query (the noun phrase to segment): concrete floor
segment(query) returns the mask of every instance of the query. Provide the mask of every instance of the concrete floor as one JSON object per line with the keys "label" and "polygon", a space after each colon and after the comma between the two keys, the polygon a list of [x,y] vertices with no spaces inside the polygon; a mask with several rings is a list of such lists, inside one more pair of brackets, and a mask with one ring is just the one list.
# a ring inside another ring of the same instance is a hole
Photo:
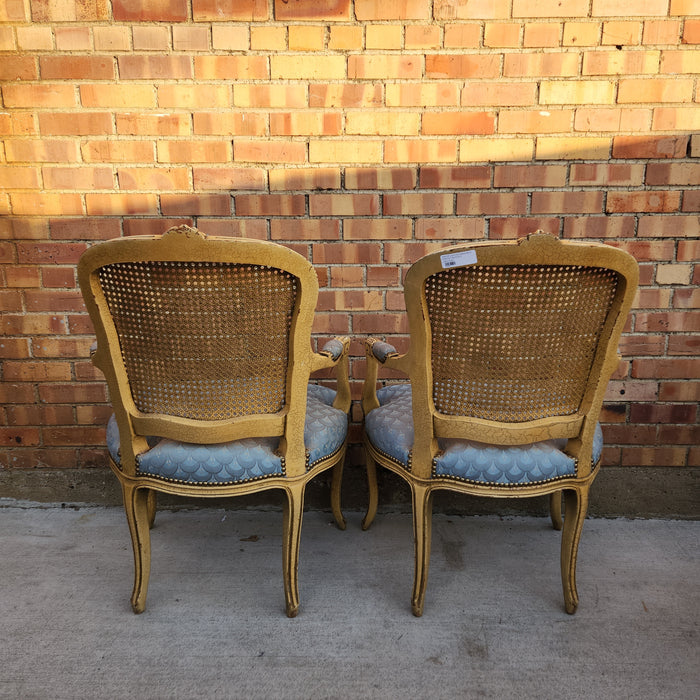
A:
{"label": "concrete floor", "polygon": [[94,698],[432,698],[639,698],[653,700],[700,697],[700,521],[588,519],[584,528],[578,565],[579,611],[574,617],[564,614],[559,575],[559,536],[543,517],[435,517],[431,566],[424,617],[411,616],[412,538],[410,515],[380,513],[369,532],[360,531],[360,513],[348,513],[348,530],[338,532],[327,513],[312,510],[305,515],[300,568],[301,613],[293,621],[284,617],[281,566],[281,513],[275,510],[187,510],[159,512],[153,535],[153,564],[146,613],[136,617],[128,607],[133,575],[131,544],[121,508],[49,507],[0,499],[0,698]]}

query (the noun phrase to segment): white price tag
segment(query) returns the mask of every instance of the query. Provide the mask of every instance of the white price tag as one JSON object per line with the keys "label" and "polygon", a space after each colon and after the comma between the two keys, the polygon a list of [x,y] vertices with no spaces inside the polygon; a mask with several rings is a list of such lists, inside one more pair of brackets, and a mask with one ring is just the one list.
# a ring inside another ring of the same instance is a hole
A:
{"label": "white price tag", "polygon": [[477,260],[476,250],[469,250],[450,254],[441,255],[440,258],[443,269],[458,267],[475,264]]}

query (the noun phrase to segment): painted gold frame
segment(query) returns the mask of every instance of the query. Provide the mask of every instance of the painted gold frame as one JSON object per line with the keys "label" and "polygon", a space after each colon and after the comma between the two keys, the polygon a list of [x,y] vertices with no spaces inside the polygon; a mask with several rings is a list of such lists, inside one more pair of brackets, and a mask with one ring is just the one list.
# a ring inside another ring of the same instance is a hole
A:
{"label": "painted gold frame", "polygon": [[[331,503],[333,515],[340,529],[346,528],[340,505],[340,493],[345,447],[308,469],[304,438],[307,386],[311,372],[335,367],[338,391],[333,406],[347,413],[351,404],[348,374],[349,339],[340,337],[341,353],[314,352],[311,347],[311,331],[318,291],[317,277],[311,264],[296,252],[277,244],[255,240],[209,237],[185,225],[168,230],[164,235],[123,238],[100,243],[87,250],[79,262],[79,283],[98,339],[92,361],[103,372],[108,385],[120,435],[120,465],[109,459],[110,466],[120,481],[134,551],[135,575],[131,604],[135,613],[144,611],[148,586],[151,554],[149,529],[154,525],[157,492],[204,498],[238,496],[271,489],[281,489],[286,493],[283,532],[283,576],[287,615],[294,618],[299,607],[297,574],[304,494],[307,483],[323,471],[332,468]],[[100,283],[99,270],[105,266],[139,261],[174,261],[228,263],[268,267],[284,271],[297,279],[298,291],[291,321],[284,407],[276,413],[263,415],[244,415],[222,420],[196,420],[169,415],[144,413],[137,408],[132,397],[118,334]],[[146,435],[170,438],[183,442],[212,444],[252,437],[280,436],[279,452],[284,459],[285,475],[235,483],[201,485],[164,480],[137,472],[137,455],[148,449]]]}
{"label": "painted gold frame", "polygon": [[[378,505],[376,463],[394,472],[408,482],[412,493],[415,551],[415,568],[412,601],[412,612],[419,617],[423,611],[430,553],[432,497],[434,490],[443,489],[477,496],[498,497],[530,497],[546,494],[550,495],[550,512],[554,528],[563,530],[561,550],[561,572],[566,612],[575,613],[578,603],[575,574],[578,545],[587,508],[589,488],[600,468],[600,461],[592,465],[593,437],[608,381],[619,362],[617,347],[638,283],[638,265],[632,256],[611,246],[595,243],[561,241],[549,235],[538,232],[518,241],[502,241],[460,245],[425,256],[410,268],[405,279],[405,298],[410,331],[410,349],[406,354],[373,352],[377,339],[366,340],[367,377],[364,385],[362,403],[365,416],[379,405],[376,393],[379,367],[400,371],[411,379],[415,436],[409,471],[378,450],[365,438],[366,465],[369,488],[369,504],[362,528],[367,529],[375,518]],[[616,290],[604,323],[580,407],[571,415],[553,415],[529,421],[508,422],[440,413],[435,408],[432,379],[430,314],[426,300],[426,280],[444,269],[443,255],[472,257],[483,268],[516,265],[581,266],[614,271],[618,279]],[[573,477],[526,485],[504,485],[470,482],[435,476],[432,471],[433,461],[439,451],[437,438],[457,438],[495,445],[519,445],[554,438],[567,438],[566,452],[576,460],[577,470]],[[566,517],[562,520],[562,494]]]}

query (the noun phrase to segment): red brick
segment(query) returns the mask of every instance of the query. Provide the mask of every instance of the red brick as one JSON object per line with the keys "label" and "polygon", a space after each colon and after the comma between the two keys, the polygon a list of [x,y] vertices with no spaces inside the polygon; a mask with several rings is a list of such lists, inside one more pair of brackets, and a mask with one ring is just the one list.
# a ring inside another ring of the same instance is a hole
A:
{"label": "red brick", "polygon": [[181,114],[154,114],[134,112],[116,114],[117,135],[145,135],[176,136],[189,135],[191,131],[189,115]]}
{"label": "red brick", "polygon": [[189,190],[189,168],[159,168],[119,168],[117,174],[120,190],[153,190],[157,191],[180,190]]}
{"label": "red brick", "polygon": [[700,308],[700,288],[693,288],[691,289],[678,289],[674,291],[673,307],[677,308]]}
{"label": "red brick", "polygon": [[549,53],[520,53],[506,54],[504,58],[503,71],[503,77],[525,77],[533,79],[539,77],[551,77],[556,78],[577,76],[579,71],[579,59],[577,53],[561,53],[557,52]]}
{"label": "red brick", "polygon": [[450,20],[461,19],[507,19],[511,17],[511,0],[471,0],[467,3],[461,1],[451,0],[435,0],[434,5],[434,15],[435,19],[446,19]]}
{"label": "red brick", "polygon": [[111,16],[109,0],[95,0],[89,3],[82,0],[68,0],[58,3],[53,0],[32,0],[31,7],[32,21],[37,22],[102,21],[109,20]]}
{"label": "red brick", "polygon": [[567,167],[563,165],[507,165],[494,167],[494,187],[513,188],[524,188],[563,187],[566,183]]}
{"label": "red brick", "polygon": [[668,355],[673,355],[696,356],[700,355],[700,336],[696,335],[671,335],[669,338]]}
{"label": "red brick", "polygon": [[183,22],[188,20],[188,5],[187,0],[112,0],[113,16],[114,21],[129,22]]}
{"label": "red brick", "polygon": [[435,167],[423,166],[420,170],[419,183],[421,188],[473,189],[488,188],[491,182],[491,168],[487,166]]}
{"label": "red brick", "polygon": [[155,143],[151,141],[133,141],[121,140],[117,141],[95,140],[93,141],[85,141],[82,145],[82,153],[84,161],[101,163],[106,162],[122,163],[126,162],[139,163],[155,163]]}
{"label": "red brick", "polygon": [[48,83],[34,84],[15,83],[2,85],[2,94],[5,107],[35,108],[39,105],[45,108],[71,108],[77,104],[74,86],[66,83]]}
{"label": "red brick", "polygon": [[235,195],[235,215],[242,216],[302,216],[305,212],[305,195],[272,194],[262,195]]}
{"label": "red brick", "polygon": [[297,168],[293,169],[287,168],[274,169],[267,171],[269,182],[270,191],[281,190],[327,190],[340,189],[341,177],[340,168],[322,168]]}
{"label": "red brick", "polygon": [[198,135],[225,135],[248,136],[262,136],[266,134],[267,124],[265,116],[256,113],[236,112],[225,111],[227,112],[195,112],[193,116],[194,120],[194,133]]}
{"label": "red brick", "polygon": [[188,215],[197,216],[205,215],[212,216],[231,216],[231,197],[227,194],[199,194],[195,196],[188,194],[164,194],[160,196],[162,213],[168,216],[184,216]]}
{"label": "red brick", "polygon": [[316,241],[340,239],[340,221],[336,219],[326,219],[314,220],[293,218],[291,219],[272,219],[270,223],[271,239],[276,240]]}
{"label": "red brick", "polygon": [[655,191],[639,192],[628,192],[610,191],[607,195],[606,211],[610,213],[631,212],[672,212],[679,210],[680,200],[680,192]]}
{"label": "red brick", "polygon": [[596,191],[587,191],[581,192],[571,191],[563,192],[533,192],[531,210],[533,214],[552,213],[601,213],[603,209],[603,193]]}
{"label": "red brick", "polygon": [[[227,80],[231,81],[242,80],[264,80],[269,79],[269,73],[268,62],[264,56],[249,55],[216,55],[212,56],[195,56],[194,63],[195,78],[199,80]],[[257,86],[262,88],[267,86]]]}
{"label": "red brick", "polygon": [[500,57],[495,54],[428,54],[425,59],[425,70],[427,78],[447,78],[451,79],[468,78],[498,78],[500,71]]}
{"label": "red brick", "polygon": [[635,219],[631,216],[609,216],[566,217],[564,221],[564,238],[629,238],[635,236]]}
{"label": "red brick", "polygon": [[0,64],[0,81],[36,80],[39,76],[35,59],[31,56],[5,56]]}
{"label": "red brick", "polygon": [[416,168],[356,168],[350,167],[345,169],[345,189],[368,189],[372,190],[381,189],[392,189],[401,190],[414,189],[416,184]]}
{"label": "red brick", "polygon": [[676,185],[693,186],[700,185],[700,163],[685,162],[680,163],[648,163],[646,171],[646,184],[651,185]]}
{"label": "red brick", "polygon": [[[399,267],[394,266],[368,266],[366,269],[366,282],[368,286],[391,287],[398,287],[401,283]],[[342,269],[353,269],[351,268],[339,268]]]}
{"label": "red brick", "polygon": [[113,133],[112,116],[107,112],[79,112],[65,113],[42,113],[38,114],[40,131],[44,135],[60,135],[71,136],[94,135],[105,135]]}
{"label": "red brick", "polygon": [[[374,0],[355,0],[354,5],[356,18],[360,21],[393,20],[426,20],[431,18],[430,4],[420,0],[385,0],[381,3]],[[284,0],[276,0],[277,4]],[[314,0],[304,0],[308,3]]]}
{"label": "red brick", "polygon": [[[324,107],[328,108],[349,107],[370,107],[383,105],[384,96],[383,85],[379,83],[366,84],[356,83],[327,84],[313,83],[309,85],[309,107]],[[305,106],[302,104],[289,106]]]}
{"label": "red brick", "polygon": [[700,190],[686,190],[683,194],[683,201],[681,211],[686,212],[696,212],[700,211]]}
{"label": "red brick", "polygon": [[700,402],[700,382],[696,381],[660,381],[658,401],[677,401]]}
{"label": "red brick", "polygon": [[455,162],[457,155],[457,142],[450,140],[427,140],[406,139],[398,141],[386,141],[384,145],[384,160],[388,163],[401,163],[412,162],[416,163],[445,162]]}
{"label": "red brick", "polygon": [[570,132],[574,111],[570,109],[557,109],[552,111],[544,110],[525,110],[501,111],[499,117],[498,132],[502,134],[519,134],[542,133],[549,134]]}
{"label": "red brick", "polygon": [[575,110],[574,127],[575,131],[611,131],[615,132],[626,131],[637,132],[648,131],[653,110],[646,108],[624,108],[580,107]]}
{"label": "red brick", "polygon": [[87,212],[90,216],[118,215],[117,216],[140,214],[156,214],[158,210],[157,196],[153,194],[103,194],[87,193],[85,197]]}
{"label": "red brick", "polygon": [[220,163],[231,162],[231,150],[230,141],[210,141],[162,140],[157,143],[157,156],[158,162],[165,163]]}
{"label": "red brick", "polygon": [[13,427],[0,427],[0,445],[5,446],[14,446],[12,447],[31,445],[39,445],[40,441],[39,428]]}
{"label": "red brick", "polygon": [[263,21],[269,18],[267,0],[192,0],[192,9],[194,21]]}
{"label": "red brick", "polygon": [[630,422],[635,423],[691,423],[695,421],[697,416],[697,406],[685,404],[662,404],[642,403],[640,404],[633,404],[630,408]]}
{"label": "red brick", "polygon": [[364,216],[377,215],[379,211],[379,196],[375,194],[311,194],[309,198],[309,216]]}
{"label": "red brick", "polygon": [[371,314],[357,313],[353,315],[353,328],[354,332],[362,334],[369,334],[404,333],[408,332],[408,325],[406,313],[377,313]]}
{"label": "red brick", "polygon": [[700,331],[700,312],[694,311],[668,311],[647,313],[638,311],[635,315],[635,332],[683,332]]}
{"label": "red brick", "polygon": [[472,134],[493,134],[495,130],[495,114],[488,112],[424,112],[422,119],[422,133],[426,135]]}
{"label": "red brick", "polygon": [[480,44],[481,30],[481,24],[476,22],[471,23],[449,24],[444,25],[444,35],[443,44],[445,49],[454,48],[478,48]]}
{"label": "red brick", "polygon": [[308,20],[308,19],[329,21],[348,20],[352,19],[352,8],[350,0],[330,0],[320,3],[315,0],[275,0],[274,6],[275,21],[294,20]]}
{"label": "red brick", "polygon": [[644,165],[640,163],[614,163],[606,164],[584,163],[575,163],[571,165],[570,181],[571,185],[592,186],[639,186],[643,184]]}
{"label": "red brick", "polygon": [[[700,241],[679,241],[678,244],[677,260],[680,262],[693,262],[700,258]],[[697,227],[700,222],[696,217],[688,217],[694,219],[694,223],[697,231]]]}
{"label": "red brick", "polygon": [[67,289],[76,287],[75,272],[74,268],[70,267],[42,267],[41,271],[42,285],[47,288],[63,288]]}
{"label": "red brick", "polygon": [[415,239],[440,240],[452,239],[456,241],[471,239],[481,239],[485,237],[486,227],[486,219],[481,217],[447,217],[431,218],[427,216],[420,216],[415,223]]}
{"label": "red brick", "polygon": [[527,214],[528,195],[524,192],[514,193],[482,192],[480,193],[457,193],[456,214],[461,215],[504,215],[509,214],[517,216]]}
{"label": "red brick", "polygon": [[43,139],[30,139],[26,140],[5,140],[5,151],[8,162],[58,162],[62,163],[79,161],[78,143],[63,140]]}
{"label": "red brick", "polygon": [[237,140],[234,144],[233,153],[235,162],[278,163],[301,163],[306,161],[306,144],[300,142],[280,141],[249,141]]}
{"label": "red brick", "polygon": [[54,404],[103,403],[106,401],[106,385],[103,383],[84,383],[82,384],[72,383],[70,384],[48,384],[40,385],[38,389],[40,402],[45,403]]}
{"label": "red brick", "polygon": [[393,264],[409,265],[428,254],[444,247],[444,243],[419,242],[411,243],[389,241],[384,244],[384,263]]}
{"label": "red brick", "polygon": [[191,79],[193,75],[192,65],[189,56],[145,55],[122,55],[117,57],[119,68],[120,80],[145,79]]}
{"label": "red brick", "polygon": [[383,213],[390,216],[397,215],[414,215],[418,216],[433,215],[449,215],[454,214],[454,198],[452,193],[407,193],[386,193],[383,198]]}
{"label": "red brick", "polygon": [[0,344],[0,358],[7,359],[25,359],[30,357],[29,339],[23,338],[3,338]]}
{"label": "red brick", "polygon": [[7,287],[25,288],[28,287],[37,287],[41,286],[40,269],[35,266],[8,266],[5,270],[5,283]]}
{"label": "red brick", "polygon": [[264,170],[256,168],[216,167],[196,166],[192,168],[193,182],[195,191],[204,190],[264,190],[266,186],[266,176]]}
{"label": "red brick", "polygon": [[[684,216],[661,215],[657,216],[643,216],[639,217],[638,237],[667,238],[696,237],[700,228],[700,221],[697,216]],[[679,261],[692,261],[694,257],[681,257],[681,248],[685,249],[686,242],[679,240]],[[693,242],[687,242],[692,248]]]}
{"label": "red brick", "polygon": [[39,61],[40,70],[42,80],[112,80],[116,78],[114,57],[109,56],[97,56],[93,55],[87,56],[69,55],[65,56],[40,56]]}
{"label": "red brick", "polygon": [[158,104],[160,108],[173,109],[197,109],[201,104],[213,108],[229,108],[232,104],[232,94],[231,87],[227,85],[198,84],[192,85],[168,85],[158,86],[157,90]]}
{"label": "red brick", "polygon": [[378,264],[382,262],[381,257],[381,248],[379,243],[357,243],[351,245],[347,243],[322,243],[318,244],[314,243],[312,246],[312,257],[314,265],[331,264],[329,265],[346,264]]}
{"label": "red brick", "polygon": [[40,189],[40,172],[39,168],[33,167],[9,167],[5,166],[0,172],[0,189],[8,190],[11,189]]}
{"label": "red brick", "polygon": [[77,189],[81,191],[99,189],[112,189],[114,185],[111,167],[71,167],[45,166],[42,170],[45,189]]}
{"label": "red brick", "polygon": [[28,193],[11,193],[10,198],[13,214],[17,216],[30,216],[34,215],[47,216],[76,216],[84,213],[80,194],[46,193],[47,192]]}
{"label": "red brick", "polygon": [[657,136],[614,136],[613,141],[613,157],[626,159],[643,158],[685,158],[689,136],[685,135],[673,136]]}
{"label": "red brick", "polygon": [[683,79],[676,75],[672,81],[667,78],[654,78],[648,77],[637,79],[620,79],[617,97],[617,103],[667,102],[678,103],[688,102],[692,99],[694,88],[694,81],[690,79]]}
{"label": "red brick", "polygon": [[422,75],[422,66],[417,56],[410,55],[398,56],[379,54],[369,54],[365,55],[351,55],[348,59],[347,75],[350,80],[420,79]]}
{"label": "red brick", "polygon": [[345,240],[377,240],[386,241],[400,239],[410,239],[412,234],[412,223],[410,219],[392,218],[371,219],[365,218],[345,219],[343,228]]}
{"label": "red brick", "polygon": [[332,112],[322,111],[316,112],[308,111],[302,112],[282,112],[270,114],[270,136],[276,136],[283,135],[287,136],[306,135],[340,135],[342,131],[342,114],[338,112]]}

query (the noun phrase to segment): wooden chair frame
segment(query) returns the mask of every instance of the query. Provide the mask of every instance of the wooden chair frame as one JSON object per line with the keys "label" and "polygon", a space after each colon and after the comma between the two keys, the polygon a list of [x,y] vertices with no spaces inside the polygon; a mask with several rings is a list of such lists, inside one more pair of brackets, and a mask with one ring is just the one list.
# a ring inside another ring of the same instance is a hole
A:
{"label": "wooden chair frame", "polygon": [[[556,530],[562,528],[562,493],[564,498],[565,512],[561,550],[561,572],[566,611],[574,614],[578,604],[575,574],[578,545],[587,508],[589,488],[599,470],[600,462],[591,463],[594,432],[609,378],[620,362],[617,347],[638,283],[638,265],[630,255],[611,246],[594,243],[564,242],[538,231],[522,240],[488,242],[457,246],[428,255],[412,265],[405,278],[405,297],[410,330],[410,349],[406,354],[373,352],[376,339],[366,341],[367,373],[362,402],[365,416],[380,405],[376,394],[379,367],[399,371],[408,376],[411,382],[415,436],[408,470],[378,450],[365,438],[366,461],[369,489],[369,505],[363,524],[364,530],[370,526],[377,512],[378,498],[376,463],[396,473],[408,482],[412,494],[415,550],[415,569],[412,599],[412,612],[419,617],[423,610],[430,554],[432,495],[435,490],[444,489],[477,496],[500,497],[528,497],[549,494],[551,519]],[[425,291],[426,279],[444,269],[441,255],[473,255],[479,266],[542,265],[583,266],[613,270],[618,277],[617,289],[602,331],[583,398],[577,411],[571,415],[546,417],[526,422],[502,422],[458,415],[447,415],[436,411],[433,396],[431,360],[431,329]],[[577,461],[576,476],[527,485],[499,485],[470,482],[435,476],[432,472],[434,460],[439,451],[437,438],[457,438],[495,445],[520,445],[556,438],[567,438],[565,452]]]}
{"label": "wooden chair frame", "polygon": [[[283,533],[283,574],[287,616],[296,616],[299,606],[297,574],[304,494],[307,483],[321,472],[332,467],[331,506],[337,525],[344,530],[345,523],[340,506],[340,493],[345,446],[307,470],[307,455],[304,442],[307,386],[311,372],[335,367],[338,391],[333,406],[347,413],[351,402],[348,375],[348,338],[341,338],[342,352],[334,357],[334,352],[312,352],[310,340],[318,289],[317,277],[311,264],[299,254],[280,245],[262,241],[205,236],[193,228],[182,226],[170,230],[162,236],[133,237],[108,241],[88,249],[79,262],[79,283],[98,339],[92,361],[103,372],[108,385],[120,435],[120,465],[109,459],[110,466],[120,481],[134,550],[135,576],[131,605],[135,613],[144,611],[148,585],[151,553],[149,529],[154,523],[157,492],[207,498],[243,495],[271,489],[281,489],[286,493]],[[136,261],[174,261],[228,263],[269,267],[285,271],[298,280],[298,293],[291,323],[284,407],[279,412],[266,415],[245,415],[217,421],[197,420],[169,415],[143,413],[134,403],[117,331],[99,280],[99,270],[105,266]],[[155,436],[190,443],[213,444],[254,437],[280,436],[279,452],[284,461],[284,475],[233,483],[202,485],[163,480],[137,471],[137,456],[148,449],[146,436]]]}

